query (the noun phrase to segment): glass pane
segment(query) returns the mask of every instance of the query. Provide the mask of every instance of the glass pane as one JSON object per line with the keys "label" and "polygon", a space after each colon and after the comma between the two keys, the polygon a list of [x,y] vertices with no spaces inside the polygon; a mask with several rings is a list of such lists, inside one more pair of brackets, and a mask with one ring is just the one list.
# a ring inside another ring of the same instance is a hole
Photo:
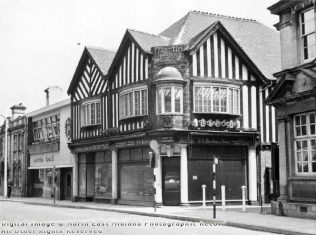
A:
{"label": "glass pane", "polygon": [[96,116],[95,103],[92,103],[91,106],[91,124],[95,124],[96,118]]}
{"label": "glass pane", "polygon": [[111,196],[112,188],[112,170],[111,163],[96,163],[95,166],[95,197],[100,197]]}
{"label": "glass pane", "polygon": [[302,161],[308,161],[308,153],[309,152],[306,151],[302,152],[302,157],[303,157]]}
{"label": "glass pane", "polygon": [[175,93],[175,112],[177,112],[177,113],[181,112],[181,103],[182,93],[182,89],[180,88],[176,88],[174,89]]}
{"label": "glass pane", "polygon": [[234,109],[233,113],[235,114],[239,114],[239,90],[234,90],[233,101],[233,111]]}
{"label": "glass pane", "polygon": [[154,191],[154,180],[153,169],[146,165],[125,165],[120,167],[120,178],[121,194],[121,198],[126,200],[149,201],[153,201]]}
{"label": "glass pane", "polygon": [[79,164],[79,196],[86,196],[86,164]]}
{"label": "glass pane", "polygon": [[301,136],[302,135],[301,132],[301,128],[300,127],[296,127],[296,136]]}
{"label": "glass pane", "polygon": [[220,112],[227,112],[227,89],[225,88],[221,88],[220,91],[220,105],[221,109]]}
{"label": "glass pane", "polygon": [[148,100],[147,95],[147,90],[142,90],[141,93],[142,97],[141,102],[142,100],[142,109],[141,114],[143,115],[147,114],[147,98]]}
{"label": "glass pane", "polygon": [[312,172],[316,172],[316,163],[312,163]]}
{"label": "glass pane", "polygon": [[315,123],[315,114],[313,113],[314,114],[310,114],[310,124]]}
{"label": "glass pane", "polygon": [[128,116],[133,116],[134,115],[133,112],[133,107],[134,109],[133,102],[133,92],[130,92],[129,95],[129,111],[130,115]]}
{"label": "glass pane", "polygon": [[[312,42],[310,45],[309,43],[308,50],[308,58],[314,58],[315,56],[315,52],[316,54],[315,49],[315,43],[314,41],[312,45]],[[315,37],[315,34],[311,35],[314,37]]]}
{"label": "glass pane", "polygon": [[295,119],[295,124],[296,126],[300,125],[300,116],[296,116]]}
{"label": "glass pane", "polygon": [[307,134],[307,131],[306,126],[302,126],[301,132],[302,130],[302,136],[303,136]]}
{"label": "glass pane", "polygon": [[296,145],[297,151],[300,151],[302,147],[301,146],[301,141],[296,141]]}
{"label": "glass pane", "polygon": [[217,87],[213,87],[213,111],[215,112],[219,112],[219,88]]}
{"label": "glass pane", "polygon": [[298,172],[302,172],[302,163],[299,163],[298,162],[297,167]]}
{"label": "glass pane", "polygon": [[126,94],[124,95],[125,99],[124,97],[125,104],[125,108],[124,106],[125,110],[125,117],[129,117],[130,113],[129,115],[129,102],[128,98],[129,98],[128,94]]}
{"label": "glass pane", "polygon": [[303,150],[307,150],[307,140],[303,140],[305,141],[302,141],[302,148]]}
{"label": "glass pane", "polygon": [[312,161],[316,161],[316,151],[312,151],[311,154],[311,159]]}
{"label": "glass pane", "polygon": [[309,21],[304,24],[304,30],[303,35],[309,34],[314,32],[315,30],[314,20],[311,20]]}
{"label": "glass pane", "polygon": [[96,123],[99,124],[101,123],[101,103],[99,102],[97,103],[96,104],[96,121],[97,119]]}
{"label": "glass pane", "polygon": [[158,101],[157,100],[158,108],[158,113],[161,113],[162,112],[161,108],[162,106],[161,101],[162,93],[162,89],[159,89],[158,92],[158,99],[157,97]]}
{"label": "glass pane", "polygon": [[195,112],[202,112],[202,87],[195,87]]}
{"label": "glass pane", "polygon": [[302,163],[303,171],[304,172],[308,172],[308,163]]}
{"label": "glass pane", "polygon": [[165,88],[163,89],[164,93],[164,111],[167,112],[171,112],[171,88]]}
{"label": "glass pane", "polygon": [[297,155],[297,161],[302,161],[302,153],[298,152]]}
{"label": "glass pane", "polygon": [[170,192],[179,192],[180,188],[180,179],[179,172],[177,171],[168,171],[170,172],[166,172],[164,179],[165,191]]}
{"label": "glass pane", "polygon": [[311,139],[311,143],[310,141],[311,145],[311,149],[316,149],[316,139]]}
{"label": "glass pane", "polygon": [[301,125],[305,125],[306,123],[306,116],[304,115],[302,116],[301,117]]}
{"label": "glass pane", "polygon": [[140,115],[140,91],[135,91],[134,96],[135,94],[135,115]]}
{"label": "glass pane", "polygon": [[311,125],[310,128],[310,133],[311,135],[315,135],[316,133],[316,125]]}

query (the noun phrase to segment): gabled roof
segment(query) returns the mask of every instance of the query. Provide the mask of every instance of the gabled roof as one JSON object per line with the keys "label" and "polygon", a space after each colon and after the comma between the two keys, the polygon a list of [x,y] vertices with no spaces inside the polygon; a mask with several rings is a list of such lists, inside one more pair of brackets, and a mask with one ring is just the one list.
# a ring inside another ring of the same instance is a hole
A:
{"label": "gabled roof", "polygon": [[266,26],[254,20],[245,19],[225,16],[214,14],[200,12],[192,11],[162,32],[160,36],[171,38],[170,45],[183,44],[189,44],[191,40],[211,25],[217,21],[220,21],[225,28],[243,50],[256,65],[263,74],[269,79],[275,79],[272,75],[274,73],[281,70],[280,63],[280,42],[279,33],[273,29]]}
{"label": "gabled roof", "polygon": [[116,63],[120,58],[125,49],[125,47],[128,41],[133,41],[143,52],[147,53],[151,53],[151,47],[160,46],[165,46],[169,44],[170,40],[171,39],[161,36],[147,33],[139,31],[128,29],[127,29],[125,33],[115,56],[111,65],[109,69],[109,73],[112,73],[111,72],[116,64]]}
{"label": "gabled roof", "polygon": [[216,22],[212,24],[206,29],[194,37],[189,43],[187,47],[187,50],[189,50],[191,54],[193,53],[200,48],[203,44],[212,34],[220,32],[222,36],[223,37],[228,41],[230,42],[230,47],[234,48],[234,49],[242,59],[244,61],[251,67],[253,71],[259,79],[265,83],[267,83],[267,79],[253,62],[248,56],[225,28],[220,21],[216,21]]}
{"label": "gabled roof", "polygon": [[85,64],[88,58],[92,59],[99,69],[103,76],[106,76],[110,67],[115,56],[116,52],[106,49],[99,48],[93,47],[85,47],[72,79],[69,87],[67,91],[68,94],[70,94],[76,85],[79,80],[78,75],[79,77],[82,69],[82,68]]}

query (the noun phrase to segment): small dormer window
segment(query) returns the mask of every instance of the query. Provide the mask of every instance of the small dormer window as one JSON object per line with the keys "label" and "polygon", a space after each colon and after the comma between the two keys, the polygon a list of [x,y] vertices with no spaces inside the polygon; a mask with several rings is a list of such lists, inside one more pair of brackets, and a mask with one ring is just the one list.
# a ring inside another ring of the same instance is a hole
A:
{"label": "small dormer window", "polygon": [[315,30],[315,17],[314,8],[311,8],[301,13],[300,18],[300,24],[302,44],[302,53],[303,59],[304,61],[309,60],[315,58]]}

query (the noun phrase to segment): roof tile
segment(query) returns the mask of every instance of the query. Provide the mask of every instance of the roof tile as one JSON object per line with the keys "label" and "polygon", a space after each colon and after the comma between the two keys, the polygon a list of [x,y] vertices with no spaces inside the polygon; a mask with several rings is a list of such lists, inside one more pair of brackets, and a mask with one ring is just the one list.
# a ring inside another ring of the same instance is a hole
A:
{"label": "roof tile", "polygon": [[114,58],[116,52],[106,49],[96,47],[92,47],[88,46],[90,47],[86,47],[88,51],[92,57],[95,61],[98,66],[101,70],[104,76],[105,75],[108,73],[108,70]]}
{"label": "roof tile", "polygon": [[220,21],[226,29],[236,41],[263,74],[269,79],[275,79],[272,75],[274,73],[281,70],[280,53],[280,42],[279,33],[275,30],[264,25],[254,20],[245,19],[202,12],[191,11],[185,16],[169,27],[160,34],[160,36],[171,38],[171,44],[187,44],[195,37],[216,21]]}

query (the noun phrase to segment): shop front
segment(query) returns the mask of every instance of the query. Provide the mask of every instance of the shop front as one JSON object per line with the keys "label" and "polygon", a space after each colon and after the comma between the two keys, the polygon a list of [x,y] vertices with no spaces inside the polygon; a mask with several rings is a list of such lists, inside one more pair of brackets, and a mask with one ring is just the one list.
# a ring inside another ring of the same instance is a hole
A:
{"label": "shop front", "polygon": [[58,153],[44,153],[40,154],[30,155],[30,167],[28,168],[30,176],[29,183],[30,187],[28,187],[29,192],[29,196],[34,197],[40,197],[48,199],[53,198],[55,193],[55,198],[58,200],[71,200],[72,196],[73,162],[72,164],[71,160],[68,162],[61,158]]}
{"label": "shop front", "polygon": [[133,204],[152,205],[154,201],[154,177],[153,170],[149,164],[149,147],[137,147],[133,148],[118,149],[118,172],[119,186],[118,203],[123,204]]}
{"label": "shop front", "polygon": [[154,187],[154,177],[153,170],[149,163],[149,147],[146,139],[131,139],[126,141],[121,141],[115,140],[107,144],[101,144],[109,140],[101,140],[96,143],[91,143],[79,146],[73,146],[74,151],[78,160],[76,169],[77,175],[77,189],[75,201],[94,201],[102,203],[111,203],[141,205],[153,205],[155,192]]}
{"label": "shop front", "polygon": [[91,201],[91,200],[98,201],[102,201],[111,200],[112,196],[112,164],[111,153],[108,149],[107,151],[103,151],[83,153],[79,153],[78,158],[78,176],[79,174],[78,183],[78,189],[79,187],[78,196],[78,200]]}
{"label": "shop front", "polygon": [[176,131],[166,136],[158,136],[162,133],[152,133],[151,141],[156,157],[157,163],[154,171],[156,178],[156,203],[169,206],[176,205],[201,204],[203,196],[202,186],[206,185],[206,201],[211,202],[213,195],[213,160],[215,156],[218,160],[216,167],[216,194],[217,200],[221,200],[221,186],[225,186],[226,199],[228,203],[240,203],[242,200],[242,193],[241,186],[247,186],[247,199],[249,203],[257,201],[257,157],[255,143],[257,134],[254,132],[247,132],[240,133],[236,132],[226,133],[198,131],[194,132],[190,131]]}

